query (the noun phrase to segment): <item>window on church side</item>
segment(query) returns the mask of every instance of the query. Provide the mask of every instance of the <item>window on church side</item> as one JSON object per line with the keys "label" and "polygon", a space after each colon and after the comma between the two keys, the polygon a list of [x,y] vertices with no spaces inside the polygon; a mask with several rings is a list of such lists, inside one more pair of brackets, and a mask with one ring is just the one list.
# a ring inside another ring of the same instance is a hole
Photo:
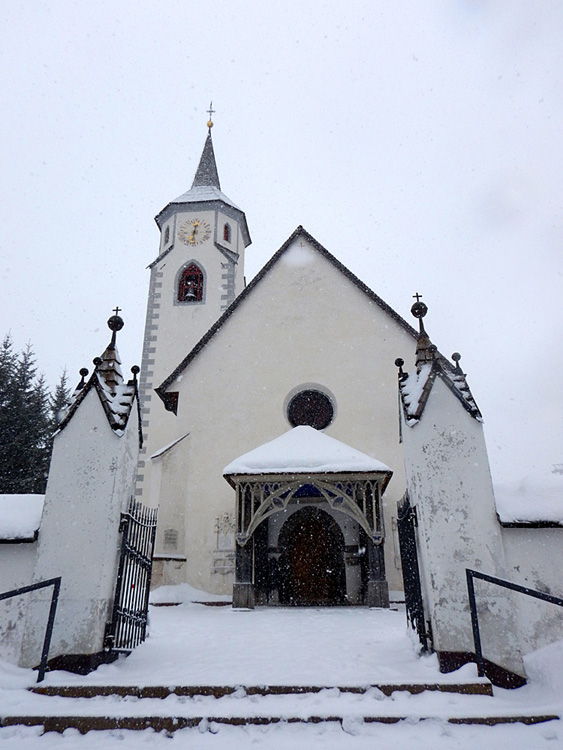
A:
{"label": "window on church side", "polygon": [[178,410],[179,396],[179,392],[167,391],[164,395],[164,401],[165,409],[174,413],[176,415]]}
{"label": "window on church side", "polygon": [[202,270],[195,264],[190,264],[181,274],[178,285],[178,293],[177,298],[179,302],[188,303],[197,302],[201,302],[203,298],[204,278]]}
{"label": "window on church side", "polygon": [[171,227],[167,226],[165,232],[164,240],[164,244],[168,244],[170,237],[170,228]]}
{"label": "window on church side", "polygon": [[223,240],[230,243],[231,241],[231,228],[230,224],[226,223],[225,222],[223,233]]}

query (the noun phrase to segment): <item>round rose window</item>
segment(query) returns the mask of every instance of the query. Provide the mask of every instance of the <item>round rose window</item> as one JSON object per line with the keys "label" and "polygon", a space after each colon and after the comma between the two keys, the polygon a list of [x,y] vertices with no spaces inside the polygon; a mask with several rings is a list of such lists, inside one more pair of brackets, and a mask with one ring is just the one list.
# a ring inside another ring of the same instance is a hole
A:
{"label": "round rose window", "polygon": [[315,390],[305,390],[296,394],[290,401],[287,408],[287,414],[289,422],[293,427],[301,425],[307,425],[319,430],[326,428],[332,421],[334,416],[334,408],[330,399],[325,393]]}

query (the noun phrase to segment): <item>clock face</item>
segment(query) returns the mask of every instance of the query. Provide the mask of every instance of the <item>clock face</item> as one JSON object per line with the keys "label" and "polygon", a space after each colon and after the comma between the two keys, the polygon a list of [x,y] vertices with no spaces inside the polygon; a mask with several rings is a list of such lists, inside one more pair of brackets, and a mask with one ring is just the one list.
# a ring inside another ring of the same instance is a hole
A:
{"label": "clock face", "polygon": [[206,241],[211,235],[211,226],[206,222],[196,218],[184,222],[179,226],[178,235],[180,241],[187,245],[198,245]]}

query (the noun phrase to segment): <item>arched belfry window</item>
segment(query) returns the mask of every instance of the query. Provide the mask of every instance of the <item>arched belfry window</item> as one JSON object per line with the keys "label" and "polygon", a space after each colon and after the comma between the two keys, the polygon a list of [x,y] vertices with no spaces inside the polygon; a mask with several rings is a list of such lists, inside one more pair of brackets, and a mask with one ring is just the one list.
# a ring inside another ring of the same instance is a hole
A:
{"label": "arched belfry window", "polygon": [[190,263],[180,274],[178,285],[178,293],[177,298],[178,302],[187,303],[201,302],[203,300],[204,284],[204,275],[202,269],[194,263]]}
{"label": "arched belfry window", "polygon": [[224,241],[229,242],[231,242],[231,227],[229,223],[225,223],[224,225],[223,236]]}

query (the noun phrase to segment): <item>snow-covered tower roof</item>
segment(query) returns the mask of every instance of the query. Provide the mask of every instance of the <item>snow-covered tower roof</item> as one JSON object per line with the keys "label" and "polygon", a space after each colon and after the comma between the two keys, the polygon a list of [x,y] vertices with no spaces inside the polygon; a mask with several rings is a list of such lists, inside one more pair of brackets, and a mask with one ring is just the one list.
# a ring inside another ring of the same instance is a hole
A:
{"label": "snow-covered tower roof", "polygon": [[228,207],[241,216],[241,226],[245,247],[251,243],[250,236],[244,212],[229,198],[221,190],[211,133],[212,123],[211,119],[208,123],[208,132],[198,167],[190,190],[184,193],[166,205],[154,218],[160,230],[171,213],[187,204],[204,204],[204,206],[211,204]]}

